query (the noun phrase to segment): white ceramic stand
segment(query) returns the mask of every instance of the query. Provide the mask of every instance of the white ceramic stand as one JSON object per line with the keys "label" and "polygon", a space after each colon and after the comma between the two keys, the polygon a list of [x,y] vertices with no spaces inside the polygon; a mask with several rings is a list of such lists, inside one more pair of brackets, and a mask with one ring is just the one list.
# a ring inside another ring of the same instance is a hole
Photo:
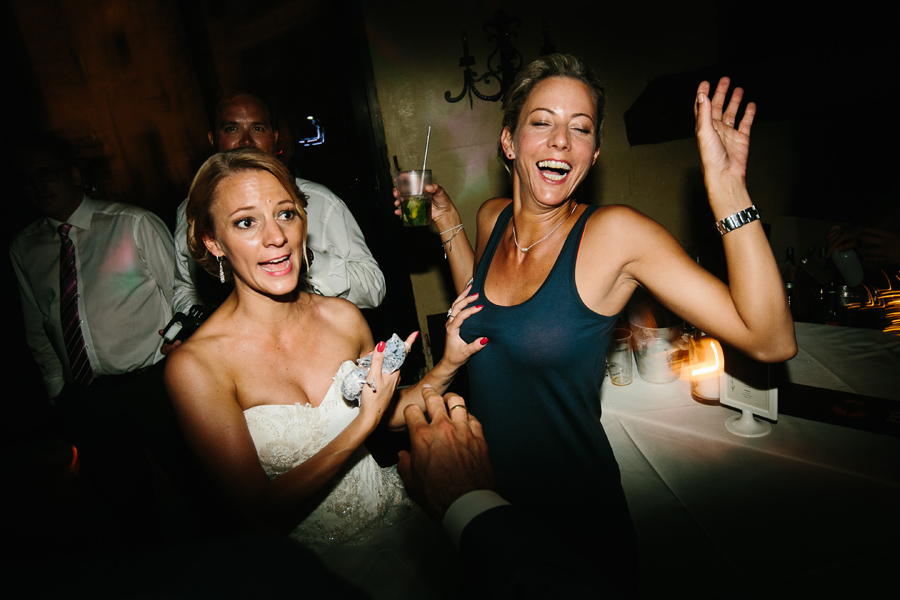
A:
{"label": "white ceramic stand", "polygon": [[743,408],[741,416],[736,415],[728,418],[725,422],[725,426],[728,431],[736,435],[744,437],[761,437],[770,433],[772,428],[770,423],[756,419],[751,411]]}

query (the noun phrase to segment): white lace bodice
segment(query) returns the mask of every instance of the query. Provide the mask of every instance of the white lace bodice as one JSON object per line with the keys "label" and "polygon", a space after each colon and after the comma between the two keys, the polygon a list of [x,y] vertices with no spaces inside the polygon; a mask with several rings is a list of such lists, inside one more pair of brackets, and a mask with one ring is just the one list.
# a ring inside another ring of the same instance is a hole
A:
{"label": "white lace bodice", "polygon": [[[412,508],[395,468],[381,468],[362,445],[347,462],[318,506],[292,531],[292,536],[319,550],[331,545],[364,543],[381,530],[407,516]],[[346,427],[357,416],[358,405],[344,400],[340,392],[342,379],[357,366],[352,361],[346,361],[341,365],[325,398],[318,407],[307,405],[261,405],[243,411],[262,466],[270,478],[275,478],[310,458]]]}

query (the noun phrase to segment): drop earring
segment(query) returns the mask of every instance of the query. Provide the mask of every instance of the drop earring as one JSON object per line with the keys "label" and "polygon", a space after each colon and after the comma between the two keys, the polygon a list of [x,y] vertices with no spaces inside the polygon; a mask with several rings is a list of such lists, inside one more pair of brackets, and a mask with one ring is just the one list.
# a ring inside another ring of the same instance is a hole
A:
{"label": "drop earring", "polygon": [[223,261],[224,255],[220,255],[216,257],[218,262],[219,272],[219,277],[220,283],[225,284],[225,276],[223,266]]}

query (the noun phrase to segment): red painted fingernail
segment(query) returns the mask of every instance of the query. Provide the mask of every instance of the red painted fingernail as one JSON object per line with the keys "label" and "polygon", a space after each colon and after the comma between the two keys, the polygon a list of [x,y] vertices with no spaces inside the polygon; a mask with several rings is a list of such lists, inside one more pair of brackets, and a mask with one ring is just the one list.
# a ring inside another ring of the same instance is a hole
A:
{"label": "red painted fingernail", "polygon": [[477,298],[479,295],[480,294],[476,292],[469,297],[472,298]]}
{"label": "red painted fingernail", "polygon": [[483,337],[480,341],[480,344],[483,346],[487,344],[488,343],[488,339],[487,337]]}
{"label": "red painted fingernail", "polygon": [[376,347],[376,351],[381,352],[383,352],[385,347],[385,343],[384,341],[380,341]]}
{"label": "red painted fingernail", "polygon": [[476,305],[475,307],[476,309],[480,309],[483,308],[483,305]]}
{"label": "red painted fingernail", "polygon": [[413,338],[413,341],[415,341],[419,335],[420,332],[418,331],[416,331]]}

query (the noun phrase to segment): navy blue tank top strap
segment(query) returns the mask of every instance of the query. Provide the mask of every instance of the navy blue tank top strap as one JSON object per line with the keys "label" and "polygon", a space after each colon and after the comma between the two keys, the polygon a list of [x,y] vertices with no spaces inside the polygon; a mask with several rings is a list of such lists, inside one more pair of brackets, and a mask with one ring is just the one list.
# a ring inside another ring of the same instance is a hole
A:
{"label": "navy blue tank top strap", "polygon": [[512,216],[513,210],[513,202],[510,202],[499,214],[482,257],[477,266],[473,278],[473,288],[477,285],[478,289],[483,289],[484,282],[486,274],[501,239]]}

